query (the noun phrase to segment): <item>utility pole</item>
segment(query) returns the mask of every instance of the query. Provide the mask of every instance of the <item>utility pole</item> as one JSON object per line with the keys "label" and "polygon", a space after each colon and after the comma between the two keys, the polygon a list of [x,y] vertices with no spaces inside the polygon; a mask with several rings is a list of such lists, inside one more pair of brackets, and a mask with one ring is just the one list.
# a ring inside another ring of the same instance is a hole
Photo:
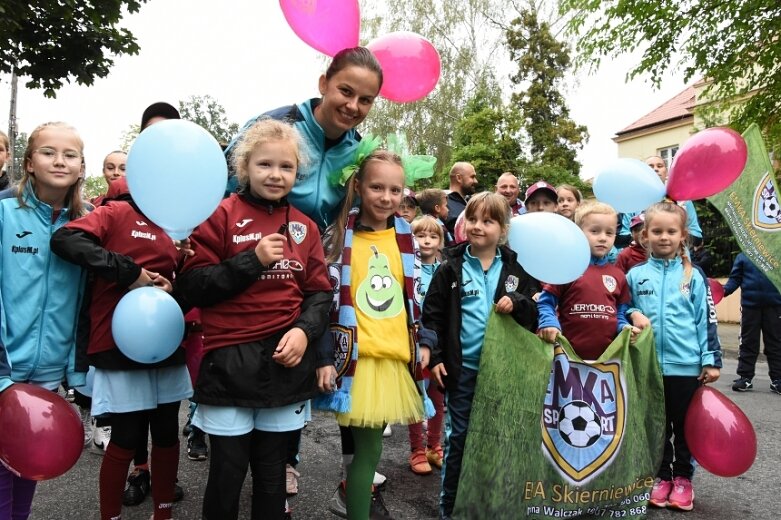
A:
{"label": "utility pole", "polygon": [[15,144],[17,133],[16,108],[17,108],[17,77],[15,67],[12,71],[11,82],[11,95],[9,119],[8,137],[9,141],[9,154],[6,169],[6,174],[8,177],[10,182],[17,182],[17,173],[14,168],[14,156]]}

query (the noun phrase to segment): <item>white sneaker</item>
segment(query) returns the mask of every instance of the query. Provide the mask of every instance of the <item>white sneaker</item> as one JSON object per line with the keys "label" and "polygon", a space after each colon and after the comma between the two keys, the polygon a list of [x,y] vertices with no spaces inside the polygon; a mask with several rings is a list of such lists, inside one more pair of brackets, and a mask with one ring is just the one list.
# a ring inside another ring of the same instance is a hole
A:
{"label": "white sneaker", "polygon": [[383,437],[385,437],[386,438],[391,436],[392,434],[392,430],[390,424],[388,424],[383,431]]}
{"label": "white sneaker", "polygon": [[384,485],[387,480],[386,476],[383,475],[375,471],[373,481],[373,485],[379,487],[383,485]]}
{"label": "white sneaker", "polygon": [[82,424],[84,431],[84,447],[87,447],[93,439],[93,431],[92,418],[89,409],[84,409],[75,405],[77,409],[81,418]]}
{"label": "white sneaker", "polygon": [[101,427],[95,426],[93,434],[93,442],[95,446],[99,448],[104,452],[107,448],[110,441],[111,433],[111,426],[105,426]]}

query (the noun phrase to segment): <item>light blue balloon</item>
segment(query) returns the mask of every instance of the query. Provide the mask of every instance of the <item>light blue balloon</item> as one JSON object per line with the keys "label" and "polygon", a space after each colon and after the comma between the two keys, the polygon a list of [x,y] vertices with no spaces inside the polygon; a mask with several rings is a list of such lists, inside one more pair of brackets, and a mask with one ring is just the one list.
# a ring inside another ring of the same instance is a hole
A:
{"label": "light blue balloon", "polygon": [[227,164],[220,146],[210,133],[195,123],[183,120],[166,120],[155,124],[142,131],[131,147],[127,160],[127,182],[134,201],[146,216],[162,228],[172,237],[180,240],[186,238],[192,230],[212,214],[222,199],[227,179]]}
{"label": "light blue balloon", "polygon": [[92,397],[94,383],[95,371],[95,366],[90,366],[86,375],[86,380],[85,385],[81,387],[77,387],[76,390],[83,395],[88,397]]}
{"label": "light blue balloon", "polygon": [[112,334],[115,342],[125,356],[140,363],[156,363],[169,357],[182,342],[185,324],[181,309],[174,299],[166,292],[155,287],[143,287],[128,292],[117,305],[112,318]]}
{"label": "light blue balloon", "polygon": [[520,265],[532,276],[542,282],[554,284],[566,284],[579,278],[588,267],[591,255],[588,241],[580,228],[567,218],[554,213],[536,212],[512,217],[508,237],[509,247],[516,252]]}
{"label": "light blue balloon", "polygon": [[610,162],[601,168],[594,179],[593,188],[594,194],[599,201],[609,204],[620,213],[639,212],[664,198],[666,191],[665,186],[652,168],[639,159],[620,158]]}

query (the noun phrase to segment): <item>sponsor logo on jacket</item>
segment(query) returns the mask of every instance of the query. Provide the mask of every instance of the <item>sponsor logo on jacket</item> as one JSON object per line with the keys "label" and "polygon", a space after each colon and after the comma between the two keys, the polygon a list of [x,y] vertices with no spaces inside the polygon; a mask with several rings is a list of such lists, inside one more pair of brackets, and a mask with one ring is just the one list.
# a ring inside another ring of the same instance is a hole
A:
{"label": "sponsor logo on jacket", "polygon": [[232,242],[236,244],[241,244],[247,242],[253,241],[257,242],[262,238],[262,234],[259,232],[255,233],[251,233],[243,235],[232,235]]}
{"label": "sponsor logo on jacket", "polygon": [[150,232],[141,232],[143,231],[131,230],[131,237],[135,239],[144,239],[152,241],[155,241],[157,238],[155,234]]}

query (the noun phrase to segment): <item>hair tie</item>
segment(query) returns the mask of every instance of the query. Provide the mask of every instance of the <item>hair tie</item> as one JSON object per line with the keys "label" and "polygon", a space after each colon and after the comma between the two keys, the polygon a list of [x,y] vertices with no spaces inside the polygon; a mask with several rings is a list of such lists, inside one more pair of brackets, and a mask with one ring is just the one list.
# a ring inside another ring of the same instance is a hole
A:
{"label": "hair tie", "polygon": [[430,155],[418,155],[410,154],[406,138],[403,134],[392,133],[386,137],[387,149],[396,154],[401,158],[407,186],[414,185],[416,181],[433,176],[437,158]]}
{"label": "hair tie", "polygon": [[375,150],[381,145],[382,139],[378,136],[376,137],[369,133],[365,135],[359,143],[354,156],[353,162],[340,170],[337,170],[328,175],[329,181],[332,186],[340,186],[344,187],[350,178],[357,170],[362,162]]}

